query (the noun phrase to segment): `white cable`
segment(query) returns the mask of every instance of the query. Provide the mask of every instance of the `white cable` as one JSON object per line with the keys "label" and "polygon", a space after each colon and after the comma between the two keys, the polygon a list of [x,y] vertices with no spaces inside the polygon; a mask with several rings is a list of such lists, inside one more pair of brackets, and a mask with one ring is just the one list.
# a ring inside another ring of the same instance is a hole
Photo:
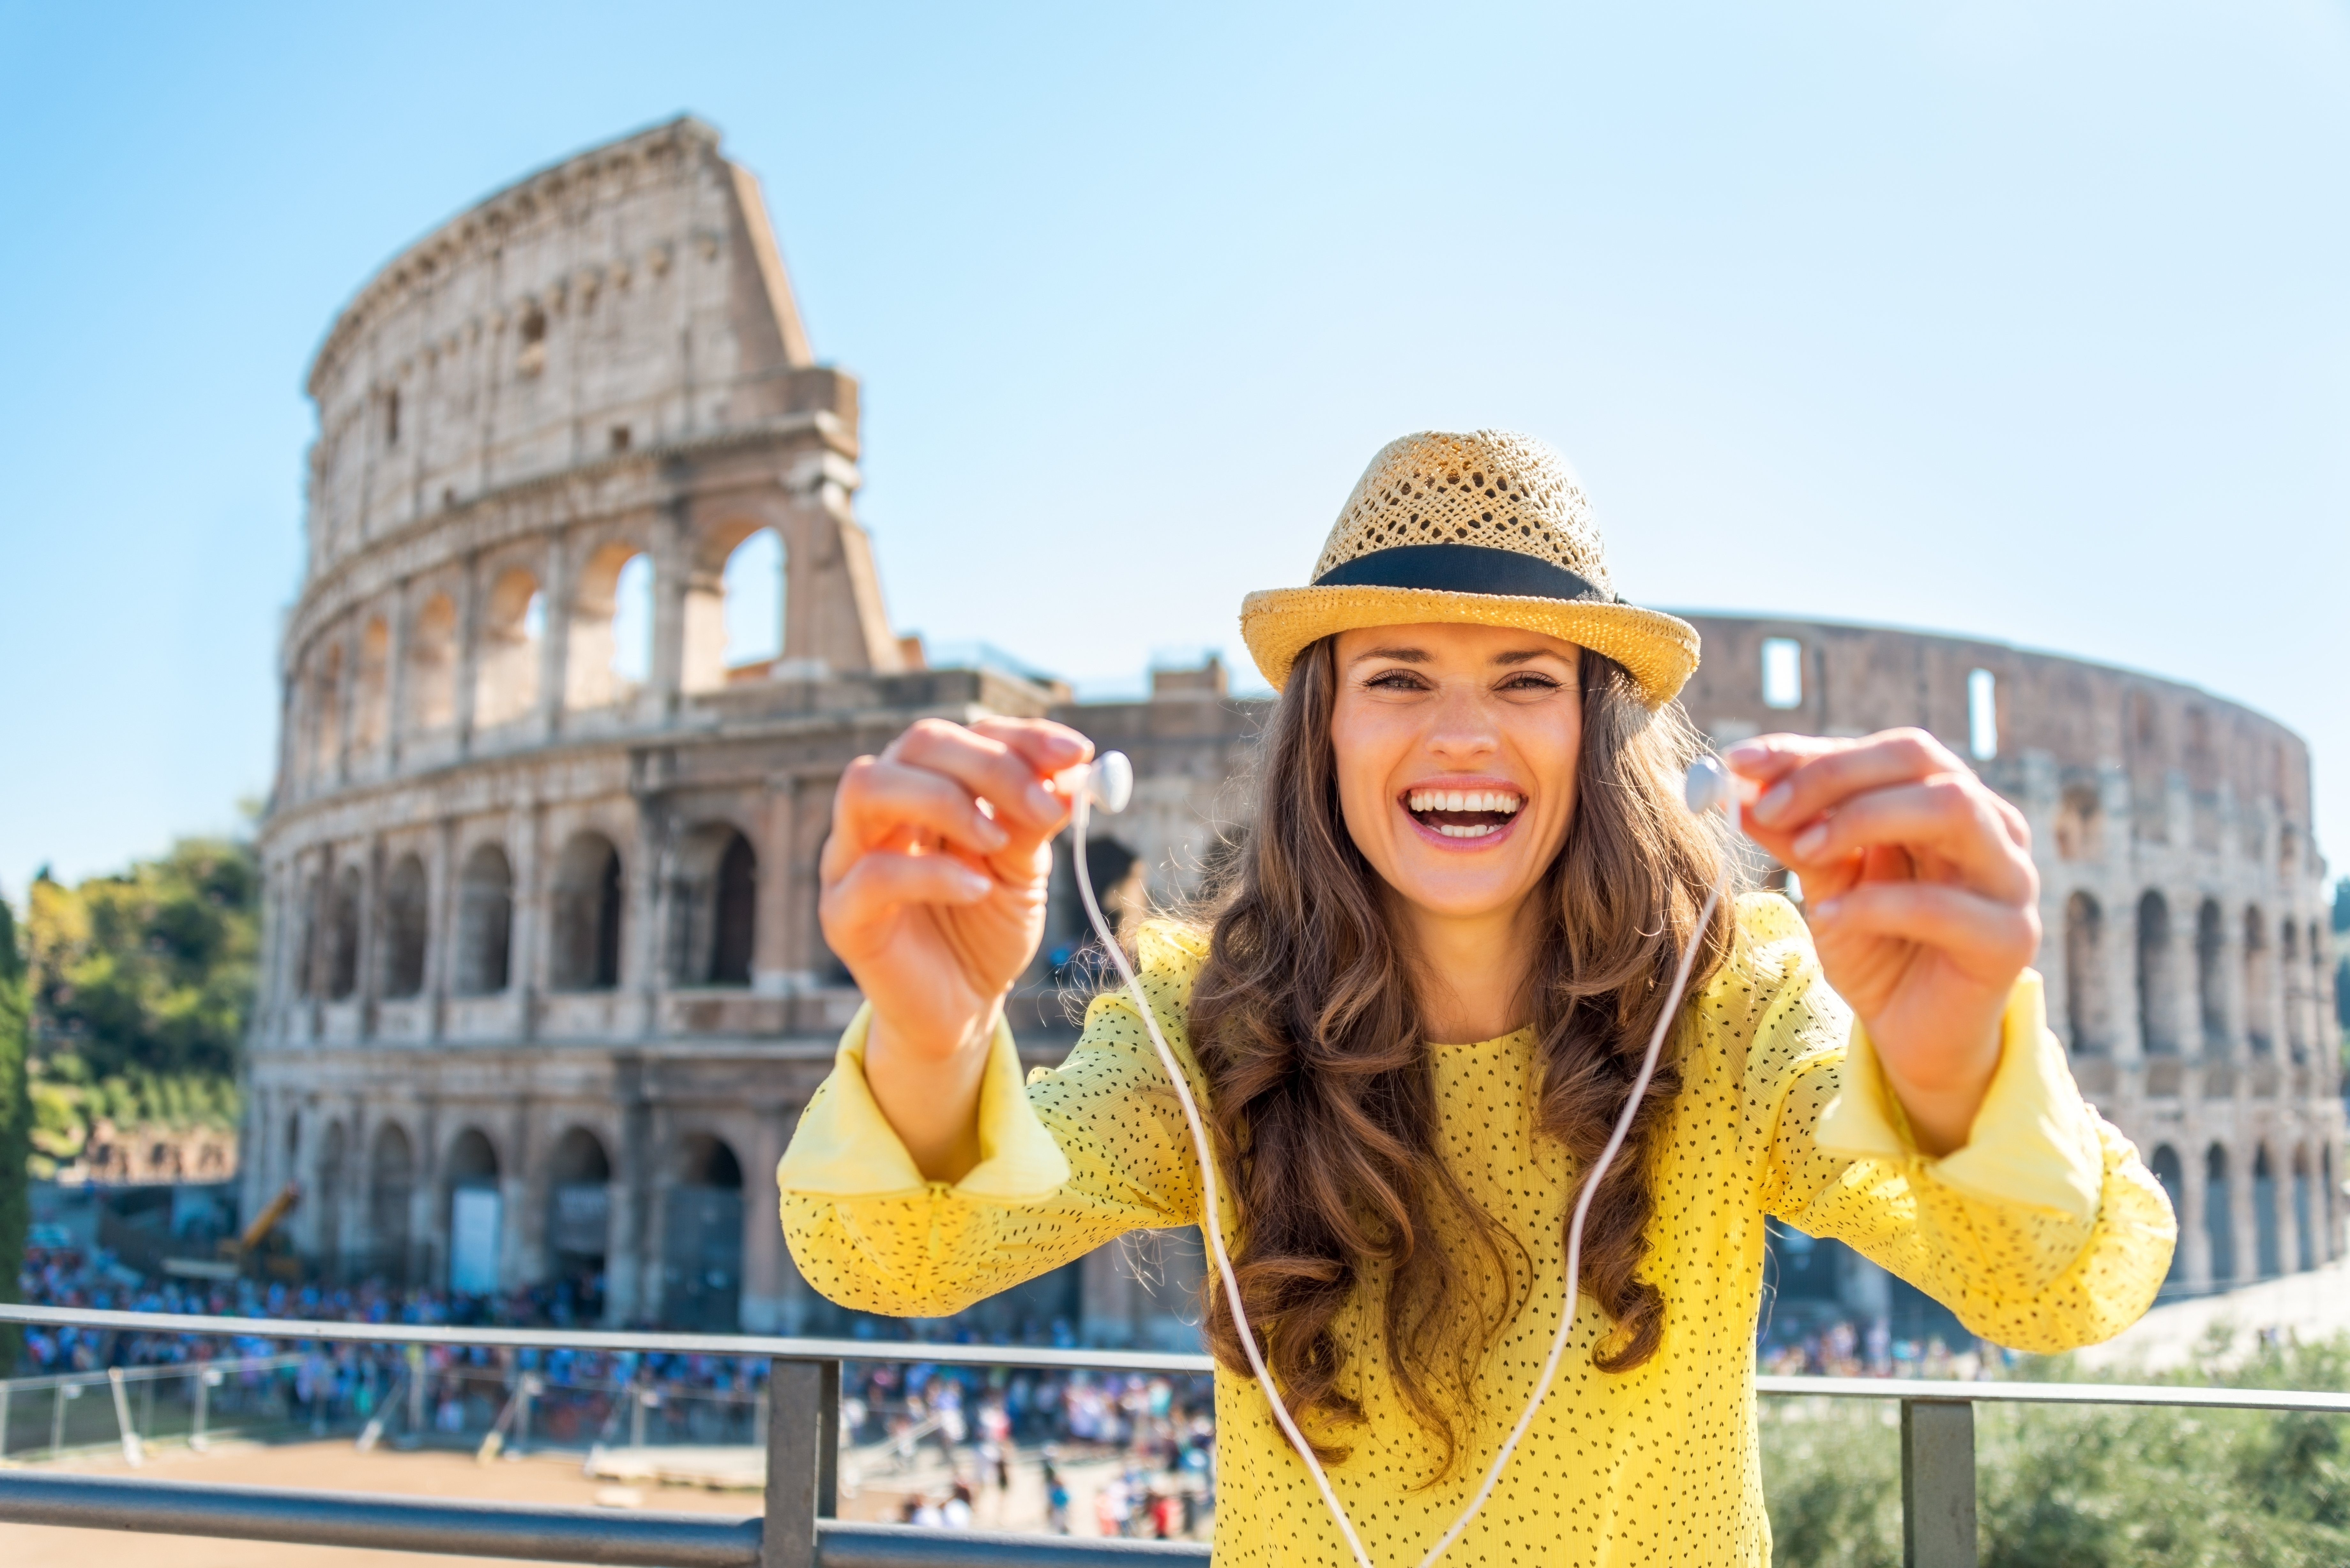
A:
{"label": "white cable", "polygon": [[[1091,804],[1097,799],[1113,815],[1124,809],[1132,785],[1131,765],[1120,753],[1106,753],[1095,763],[1063,775],[1074,787],[1073,852],[1077,888],[1091,924],[1121,977],[1180,1103],[1200,1164],[1202,1189],[1202,1231],[1214,1258],[1243,1352],[1278,1425],[1307,1469],[1359,1568],[1375,1568],[1318,1459],[1291,1416],[1265,1365],[1243,1306],[1242,1293],[1220,1230],[1213,1150],[1186,1076],[1159,1027],[1151,1005],[1095,897],[1088,873],[1086,846]],[[1534,1392],[1465,1510],[1421,1559],[1420,1568],[1430,1568],[1456,1542],[1489,1499],[1504,1468],[1537,1413],[1564,1355],[1576,1315],[1581,1242],[1589,1208],[1628,1134],[1680,1005],[1708,924],[1727,892],[1733,864],[1726,853],[1717,879],[1702,903],[1692,940],[1680,956],[1673,983],[1648,1045],[1644,1061],[1607,1142],[1581,1183],[1569,1228],[1562,1316]],[[1735,816],[1729,778],[1711,757],[1700,757],[1685,781],[1685,804],[1698,815],[1726,808]]]}

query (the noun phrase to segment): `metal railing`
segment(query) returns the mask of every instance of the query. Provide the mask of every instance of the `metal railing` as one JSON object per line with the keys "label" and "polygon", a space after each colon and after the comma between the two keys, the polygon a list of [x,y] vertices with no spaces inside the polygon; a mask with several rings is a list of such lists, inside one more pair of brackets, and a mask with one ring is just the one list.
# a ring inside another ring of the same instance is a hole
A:
{"label": "metal railing", "polygon": [[[1007,1568],[1013,1564],[1105,1568],[1147,1561],[1206,1562],[1209,1547],[1198,1542],[1083,1538],[847,1521],[837,1518],[842,1364],[918,1362],[974,1366],[1203,1374],[1214,1369],[1207,1355],[767,1336],[422,1326],[0,1306],[0,1322],[178,1334],[390,1345],[625,1352],[767,1359],[764,1514],[749,1518],[456,1501],[11,1470],[0,1471],[0,1521],[644,1568]],[[2166,1386],[2056,1384],[1757,1376],[1760,1395],[1898,1402],[1906,1563],[1912,1568],[1973,1568],[1977,1561],[1974,1408],[1977,1404],[2125,1405],[2350,1414],[2350,1394]]]}

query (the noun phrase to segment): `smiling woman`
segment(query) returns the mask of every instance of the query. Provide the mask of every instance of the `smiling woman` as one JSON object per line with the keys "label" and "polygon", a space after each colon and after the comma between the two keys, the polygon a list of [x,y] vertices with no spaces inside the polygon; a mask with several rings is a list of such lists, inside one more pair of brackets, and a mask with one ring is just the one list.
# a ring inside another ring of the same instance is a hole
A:
{"label": "smiling woman", "polygon": [[[1771,736],[1731,749],[1743,826],[1810,889],[1806,920],[1775,895],[1710,901],[1728,848],[1680,797],[1698,739],[1672,699],[1696,660],[1691,628],[1616,595],[1581,491],[1555,452],[1522,436],[1409,437],[1383,450],[1354,490],[1308,587],[1250,596],[1243,630],[1278,697],[1264,741],[1253,835],[1217,903],[1136,933],[1137,987],[1096,1000],[1068,1062],[1023,1083],[1003,999],[1038,946],[1051,855],[1089,743],[1045,721],[921,722],[844,775],[820,868],[825,935],[868,997],[779,1168],[785,1236],[808,1282],[842,1304],[898,1314],[942,1314],[1139,1227],[1211,1226],[1232,1260],[1232,1286],[1204,1293],[1204,1328],[1219,1360],[1219,1562],[1434,1563],[1458,1541],[1463,1562],[1754,1563],[1770,1556],[1754,1448],[1752,1342],[1768,1220],[1841,1239],[1949,1303],[1980,1334],[2047,1351],[2108,1337],[2141,1313],[2164,1275],[2175,1227],[2159,1186],[2075,1092],[2028,972],[2039,891],[2019,816],[1936,742],[1915,731],[1846,742]],[[1159,1037],[1213,1134],[1212,1200],[1160,1065]]]}

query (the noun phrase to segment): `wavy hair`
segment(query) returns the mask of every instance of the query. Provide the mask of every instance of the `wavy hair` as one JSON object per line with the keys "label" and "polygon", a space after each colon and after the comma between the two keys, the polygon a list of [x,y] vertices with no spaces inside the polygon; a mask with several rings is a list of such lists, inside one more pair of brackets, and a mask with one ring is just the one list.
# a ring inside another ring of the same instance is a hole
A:
{"label": "wavy hair", "polygon": [[[1440,1157],[1438,1102],[1408,952],[1385,912],[1380,877],[1351,840],[1341,814],[1330,725],[1337,690],[1334,639],[1325,638],[1299,658],[1271,719],[1258,768],[1255,825],[1224,888],[1195,917],[1211,925],[1211,951],[1191,1001],[1191,1037],[1212,1094],[1208,1117],[1242,1221],[1234,1268],[1250,1323],[1294,1416],[1330,1462],[1347,1457],[1336,1430],[1363,1417],[1334,1321],[1376,1270],[1386,1276],[1378,1306],[1388,1366],[1403,1404],[1441,1449],[1432,1481],[1451,1471],[1476,1403],[1475,1373],[1488,1347],[1525,1301],[1533,1280],[1523,1247],[1482,1211]],[[1586,649],[1580,654],[1582,733],[1575,805],[1564,846],[1540,883],[1537,949],[1523,1008],[1536,1037],[1535,1127],[1587,1170],[1620,1115],[1685,943],[1702,943],[1691,987],[1702,984],[1730,952],[1734,918],[1723,908],[1701,933],[1696,918],[1726,846],[1680,806],[1679,781],[1698,740],[1676,704],[1650,712],[1623,666]],[[1663,1295],[1638,1274],[1653,1204],[1650,1168],[1681,1084],[1678,1041],[1671,1041],[1586,1224],[1580,1283],[1613,1321],[1593,1360],[1617,1374],[1647,1363],[1662,1343]],[[1211,1348],[1226,1367],[1247,1368],[1223,1293],[1210,1276],[1202,1314]]]}

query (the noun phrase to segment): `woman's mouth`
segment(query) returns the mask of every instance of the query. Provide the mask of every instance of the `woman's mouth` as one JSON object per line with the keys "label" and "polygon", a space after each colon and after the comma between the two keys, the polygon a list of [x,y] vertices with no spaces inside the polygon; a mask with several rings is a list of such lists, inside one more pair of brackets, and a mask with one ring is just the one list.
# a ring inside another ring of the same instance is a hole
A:
{"label": "woman's mouth", "polygon": [[1407,792],[1402,801],[1407,810],[1418,825],[1445,838],[1471,840],[1488,837],[1504,830],[1524,805],[1524,797],[1513,789],[1487,787],[1461,789],[1416,788]]}

